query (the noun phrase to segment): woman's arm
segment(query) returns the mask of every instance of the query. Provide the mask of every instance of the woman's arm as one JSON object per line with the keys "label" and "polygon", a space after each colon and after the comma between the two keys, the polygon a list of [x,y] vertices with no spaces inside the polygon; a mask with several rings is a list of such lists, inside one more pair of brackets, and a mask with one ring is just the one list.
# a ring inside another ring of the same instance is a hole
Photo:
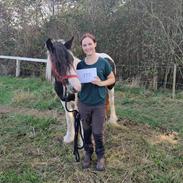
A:
{"label": "woman's arm", "polygon": [[107,86],[111,85],[115,83],[115,77],[113,72],[112,72],[107,76],[107,80],[102,81],[97,75],[96,79],[93,81],[91,82],[94,84],[100,86]]}

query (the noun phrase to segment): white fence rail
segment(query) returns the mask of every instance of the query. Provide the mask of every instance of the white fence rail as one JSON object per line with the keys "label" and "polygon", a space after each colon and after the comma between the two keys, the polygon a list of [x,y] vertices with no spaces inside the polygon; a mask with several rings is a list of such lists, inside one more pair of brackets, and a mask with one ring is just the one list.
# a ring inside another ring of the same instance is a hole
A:
{"label": "white fence rail", "polygon": [[20,65],[21,61],[37,62],[46,63],[47,65],[47,59],[43,59],[33,58],[22,57],[12,56],[8,56],[0,55],[0,59],[5,59],[16,60],[16,76],[17,78],[20,74],[20,67],[21,69]]}

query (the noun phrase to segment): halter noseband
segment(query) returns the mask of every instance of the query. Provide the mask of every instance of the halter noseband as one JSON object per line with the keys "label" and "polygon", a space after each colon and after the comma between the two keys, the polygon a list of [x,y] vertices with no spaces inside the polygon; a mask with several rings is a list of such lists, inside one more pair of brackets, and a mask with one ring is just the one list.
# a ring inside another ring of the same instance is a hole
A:
{"label": "halter noseband", "polygon": [[78,76],[76,75],[66,75],[61,77],[60,75],[59,77],[61,80],[62,81],[66,79],[73,78],[78,78]]}

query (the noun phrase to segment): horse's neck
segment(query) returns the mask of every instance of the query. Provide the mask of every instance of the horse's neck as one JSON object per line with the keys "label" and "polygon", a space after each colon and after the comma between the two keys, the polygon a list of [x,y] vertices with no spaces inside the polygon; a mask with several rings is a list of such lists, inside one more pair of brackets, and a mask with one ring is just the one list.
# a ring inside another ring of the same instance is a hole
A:
{"label": "horse's neck", "polygon": [[77,64],[82,60],[77,59],[79,58],[74,57],[74,60],[73,64],[75,69],[77,68]]}

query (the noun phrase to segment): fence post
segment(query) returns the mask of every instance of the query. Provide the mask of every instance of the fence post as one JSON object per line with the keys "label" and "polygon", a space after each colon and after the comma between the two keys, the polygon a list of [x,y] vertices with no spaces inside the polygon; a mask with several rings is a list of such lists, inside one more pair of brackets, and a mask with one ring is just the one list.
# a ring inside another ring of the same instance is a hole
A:
{"label": "fence post", "polygon": [[174,64],[174,68],[173,77],[173,81],[172,94],[172,98],[175,99],[175,95],[176,81],[176,72],[177,68],[176,64]]}
{"label": "fence post", "polygon": [[19,77],[20,75],[20,60],[16,60],[16,77]]}

